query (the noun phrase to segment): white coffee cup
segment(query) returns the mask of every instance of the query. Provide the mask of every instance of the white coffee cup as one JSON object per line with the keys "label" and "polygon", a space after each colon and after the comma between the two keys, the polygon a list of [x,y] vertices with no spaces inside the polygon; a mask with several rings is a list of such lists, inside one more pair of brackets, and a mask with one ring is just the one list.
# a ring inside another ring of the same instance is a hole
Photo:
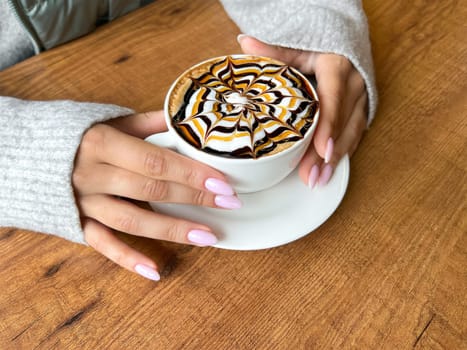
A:
{"label": "white coffee cup", "polygon": [[[317,110],[312,124],[306,132],[303,138],[294,142],[291,146],[277,153],[256,158],[242,158],[226,157],[206,152],[197,148],[185,140],[175,129],[172,123],[172,117],[169,112],[169,103],[174,88],[182,78],[198,67],[204,65],[208,62],[217,61],[226,57],[217,57],[202,62],[188,69],[174,82],[169,90],[165,100],[164,111],[166,121],[168,128],[167,132],[152,135],[146,139],[149,142],[176,150],[179,153],[208,165],[220,171],[226,175],[230,184],[233,186],[237,193],[248,193],[260,191],[276,185],[289,175],[296,167],[311,142],[319,117],[319,108]],[[313,97],[317,102],[318,98],[315,89],[305,76],[296,70],[293,72],[299,76],[307,86],[307,90],[313,94]],[[257,59],[257,56],[243,55],[232,55],[233,58],[250,57]],[[272,59],[264,58],[269,61]]]}

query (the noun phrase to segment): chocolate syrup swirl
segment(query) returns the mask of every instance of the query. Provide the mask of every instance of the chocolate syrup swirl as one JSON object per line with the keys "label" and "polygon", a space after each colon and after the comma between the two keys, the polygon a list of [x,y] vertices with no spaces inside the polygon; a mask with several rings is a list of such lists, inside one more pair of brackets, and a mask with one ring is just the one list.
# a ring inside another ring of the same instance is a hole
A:
{"label": "chocolate syrup swirl", "polygon": [[303,137],[312,124],[319,105],[312,91],[294,68],[271,61],[249,58],[228,56],[208,67],[206,72],[198,76],[190,76],[191,82],[184,96],[182,105],[173,118],[173,126],[192,145],[207,152],[228,157],[243,158],[256,158],[273,153],[280,145],[289,146]]}

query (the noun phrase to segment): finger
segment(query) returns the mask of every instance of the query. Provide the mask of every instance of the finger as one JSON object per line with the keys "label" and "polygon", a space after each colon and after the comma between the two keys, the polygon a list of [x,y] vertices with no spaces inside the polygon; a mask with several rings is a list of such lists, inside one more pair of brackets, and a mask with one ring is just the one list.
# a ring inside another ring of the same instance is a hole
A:
{"label": "finger", "polygon": [[110,164],[157,180],[168,180],[201,190],[206,189],[214,193],[224,195],[233,195],[234,191],[222,173],[206,165],[183,156],[173,151],[154,145],[135,137],[130,136],[110,126],[103,124],[98,124],[87,131],[82,140],[80,147],[80,153],[87,154],[93,154],[95,161]]}
{"label": "finger", "polygon": [[335,55],[322,55],[317,66],[316,77],[318,83],[317,90],[320,101],[320,119],[314,137],[314,143],[317,153],[323,158],[329,158],[333,141],[337,139],[342,131],[346,121],[346,117],[343,112],[343,107],[346,96],[347,82],[352,68],[351,63],[341,56]]}
{"label": "finger", "polygon": [[84,236],[87,243],[97,251],[112,261],[128,270],[139,274],[146,278],[157,281],[161,280],[158,272],[157,265],[149,258],[143,254],[127,245],[127,244],[117,238],[109,228],[94,220],[86,218],[83,223]]}
{"label": "finger", "polygon": [[349,119],[334,148],[334,152],[329,162],[329,163],[323,165],[320,171],[320,175],[318,181],[319,185],[323,186],[327,184],[332,176],[335,169],[340,159],[346,154],[352,156],[356,149],[366,129],[366,112],[365,107],[367,103],[367,95],[363,94],[357,103],[354,110]]}
{"label": "finger", "polygon": [[183,185],[168,181],[158,180],[140,175],[108,164],[98,164],[93,167],[91,173],[78,170],[73,173],[73,184],[80,196],[98,193],[106,194],[129,198],[142,201],[152,201],[174,203],[188,204],[229,209],[235,209],[241,206],[238,198],[234,196],[216,195],[210,192],[203,190],[197,190]]}
{"label": "finger", "polygon": [[312,143],[301,160],[299,167],[299,176],[304,183],[310,188],[314,188],[318,180],[322,161],[321,157],[317,153]]}
{"label": "finger", "polygon": [[346,97],[343,109],[344,109],[346,115],[348,115],[346,123],[355,108],[356,103],[358,102],[362,95],[367,93],[365,83],[360,73],[354,68],[353,68],[351,72],[347,82],[346,93]]}
{"label": "finger", "polygon": [[295,67],[302,71],[304,73],[310,73],[314,72],[314,65],[316,54],[312,52],[307,52],[299,50],[267,44],[253,37],[241,33],[237,38],[242,50],[245,54],[269,57],[278,60]]}
{"label": "finger", "polygon": [[357,102],[359,101],[363,94],[366,94],[365,84],[359,72],[353,69],[349,76],[347,82],[345,98],[343,102],[342,110],[344,125],[346,125],[356,107]]}
{"label": "finger", "polygon": [[104,195],[91,195],[81,197],[80,206],[83,216],[90,217],[109,227],[119,231],[139,236],[168,241],[203,246],[214,245],[217,241],[216,236],[210,231],[209,227],[186,220],[171,217],[141,208],[127,201],[110,196]]}
{"label": "finger", "polygon": [[[347,80],[346,92],[342,105],[340,115],[340,120],[343,128],[347,123],[356,106],[357,102],[363,94],[366,94],[365,86],[362,78],[360,74],[354,68]],[[324,159],[325,163],[328,163],[333,154],[334,150],[334,139],[331,135],[327,140],[325,147],[324,155]],[[321,128],[317,133],[317,139],[319,139],[319,135],[324,131]],[[322,138],[326,140],[326,137]]]}
{"label": "finger", "polygon": [[153,134],[166,131],[167,129],[163,111],[151,111],[118,118],[110,120],[106,123],[127,134],[143,139]]}
{"label": "finger", "polygon": [[335,167],[343,156],[347,154],[351,157],[357,148],[361,140],[366,129],[367,119],[366,114],[367,95],[363,94],[357,102],[353,111],[341,135],[337,141],[334,149],[334,153],[329,163]]}

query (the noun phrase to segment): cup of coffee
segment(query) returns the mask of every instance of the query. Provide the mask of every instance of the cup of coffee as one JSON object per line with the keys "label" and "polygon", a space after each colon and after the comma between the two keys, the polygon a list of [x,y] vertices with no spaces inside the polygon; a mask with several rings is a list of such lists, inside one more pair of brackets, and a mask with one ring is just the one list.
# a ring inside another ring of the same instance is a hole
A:
{"label": "cup of coffee", "polygon": [[304,75],[297,70],[283,63],[270,58],[247,55],[232,55],[209,59],[190,68],[178,77],[170,88],[166,97],[164,108],[168,131],[168,137],[160,138],[160,133],[150,137],[148,141],[173,148],[180,153],[217,169],[225,174],[237,193],[248,193],[260,191],[275,185],[288,176],[297,165],[310,143],[319,118],[319,106],[317,94],[314,88]]}

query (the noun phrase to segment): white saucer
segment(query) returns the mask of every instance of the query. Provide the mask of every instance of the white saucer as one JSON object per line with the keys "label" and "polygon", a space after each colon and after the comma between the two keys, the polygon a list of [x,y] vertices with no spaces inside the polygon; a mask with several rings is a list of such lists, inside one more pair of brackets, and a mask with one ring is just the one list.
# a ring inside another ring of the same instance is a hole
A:
{"label": "white saucer", "polygon": [[347,188],[349,176],[349,159],[347,154],[339,163],[329,183],[323,187],[317,186],[311,191],[299,178],[296,170],[275,187],[256,193],[238,195],[244,205],[241,209],[229,210],[199,207],[189,205],[150,203],[153,209],[163,213],[184,218],[206,224],[215,232],[219,239],[215,247],[236,250],[256,250],[279,246],[296,240],[308,234],[317,228],[329,218],[336,209],[343,198]]}

